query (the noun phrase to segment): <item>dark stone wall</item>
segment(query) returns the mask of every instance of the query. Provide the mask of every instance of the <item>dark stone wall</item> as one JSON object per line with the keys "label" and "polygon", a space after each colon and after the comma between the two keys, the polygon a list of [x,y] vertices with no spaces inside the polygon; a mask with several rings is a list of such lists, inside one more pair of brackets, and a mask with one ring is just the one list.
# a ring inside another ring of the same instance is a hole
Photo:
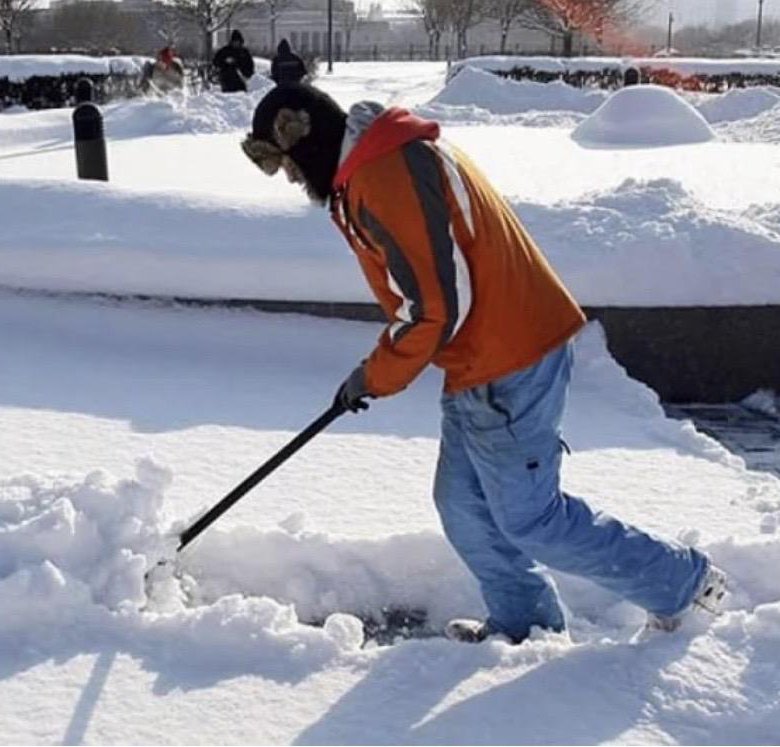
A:
{"label": "dark stone wall", "polygon": [[604,327],[610,351],[632,376],[648,384],[667,402],[727,402],[740,400],[761,387],[780,391],[780,305],[757,306],[645,308],[587,308],[586,312],[591,319],[598,319]]}

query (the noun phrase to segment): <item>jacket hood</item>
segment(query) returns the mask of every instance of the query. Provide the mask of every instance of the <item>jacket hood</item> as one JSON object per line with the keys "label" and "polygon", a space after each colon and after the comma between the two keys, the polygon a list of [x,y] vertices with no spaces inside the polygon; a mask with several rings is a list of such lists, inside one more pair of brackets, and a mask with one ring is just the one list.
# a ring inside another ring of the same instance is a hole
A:
{"label": "jacket hood", "polygon": [[241,32],[237,28],[231,32],[230,43],[237,43],[244,44],[244,38]]}
{"label": "jacket hood", "polygon": [[438,123],[420,118],[401,108],[392,107],[385,110],[381,105],[371,102],[361,102],[352,107],[347,118],[345,135],[340,162],[333,184],[336,190],[344,187],[356,170],[362,165],[387,154],[413,140],[435,140],[439,137],[440,129]]}
{"label": "jacket hood", "polygon": [[289,43],[285,37],[279,43],[277,47],[277,54],[290,54],[292,50]]}

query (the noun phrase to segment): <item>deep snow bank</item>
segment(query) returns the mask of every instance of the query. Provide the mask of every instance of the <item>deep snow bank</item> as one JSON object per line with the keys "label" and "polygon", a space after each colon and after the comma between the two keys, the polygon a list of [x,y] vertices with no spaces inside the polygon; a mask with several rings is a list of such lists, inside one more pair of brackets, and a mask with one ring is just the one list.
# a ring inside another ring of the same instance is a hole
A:
{"label": "deep snow bank", "polygon": [[[109,141],[158,135],[185,134],[205,134],[249,130],[256,104],[273,85],[269,79],[255,74],[249,93],[224,94],[214,90],[193,95],[183,91],[174,91],[164,97],[143,97],[111,103],[102,107],[105,133]],[[72,140],[71,109],[55,109],[0,117],[0,147],[16,151],[22,150],[25,144],[35,144],[45,148],[60,144],[71,146]]]}
{"label": "deep snow bank", "polygon": [[583,57],[566,58],[501,55],[468,58],[455,62],[448,71],[448,79],[452,79],[468,67],[476,67],[491,71],[509,71],[515,68],[529,67],[537,71],[554,73],[575,72],[598,72],[607,69],[621,72],[630,67],[650,68],[656,70],[672,70],[686,76],[703,75],[727,75],[731,73],[740,73],[746,75],[776,75],[780,70],[780,61],[764,58],[722,59],[682,57],[677,58]]}
{"label": "deep snow bank", "polygon": [[[324,210],[312,207],[276,208],[245,202],[210,199],[191,195],[142,193],[105,185],[6,179],[0,183],[4,228],[0,243],[0,276],[6,286],[25,289],[196,297],[359,302],[372,300],[358,267]],[[707,208],[672,180],[627,181],[618,187],[549,206],[515,200],[512,205],[580,302],[587,305],[715,305],[780,303],[780,210],[771,207],[739,213]],[[30,221],[45,200],[46,222]]]}
{"label": "deep snow bank", "polygon": [[780,143],[780,98],[777,104],[750,119],[741,119],[725,122],[717,127],[717,132],[722,139],[735,142]]}
{"label": "deep snow bank", "polygon": [[[226,532],[214,527],[183,555],[184,580],[166,579],[149,601],[144,597],[143,574],[171,546],[159,508],[172,474],[149,460],[141,460],[132,479],[117,480],[96,472],[79,481],[26,476],[0,483],[0,595],[3,600],[0,643],[7,651],[31,645],[54,654],[96,639],[125,647],[144,657],[186,661],[190,666],[226,668],[249,672],[281,669],[302,674],[320,669],[339,656],[357,651],[365,641],[362,625],[355,615],[367,618],[388,606],[424,609],[434,631],[454,614],[483,614],[476,585],[439,534],[423,533],[356,540],[306,532],[304,516],[291,516],[276,530],[262,531],[242,526]],[[733,580],[727,615],[710,628],[710,619],[693,619],[686,629],[702,646],[727,646],[736,656],[740,651],[762,656],[780,636],[780,579],[768,570],[780,563],[780,541],[773,530],[748,542],[727,538],[705,548]],[[627,641],[641,624],[640,612],[584,582],[570,578],[559,579],[571,611],[571,634],[578,644],[599,647],[605,633]],[[321,628],[302,623],[316,620]],[[600,622],[591,618],[597,608]]]}
{"label": "deep snow bank", "polygon": [[547,84],[525,81],[519,82],[501,77],[477,68],[467,67],[456,76],[425,106],[417,110],[424,115],[444,117],[451,119],[458,118],[458,109],[464,107],[471,111],[471,116],[478,116],[480,110],[496,115],[518,114],[533,111],[565,111],[589,114],[596,110],[608,96],[606,92],[572,87],[559,81]]}
{"label": "deep snow bank", "polygon": [[669,146],[705,142],[713,139],[715,135],[702,115],[675,92],[660,86],[642,85],[621,89],[608,98],[597,110],[574,130],[572,137],[583,145],[614,147],[625,146]]}
{"label": "deep snow bank", "polygon": [[696,107],[709,123],[715,124],[753,118],[780,104],[780,89],[772,87],[734,88],[721,95],[700,95],[695,98],[694,103]]}
{"label": "deep snow bank", "polygon": [[58,55],[10,55],[0,57],[0,78],[7,78],[13,82],[19,82],[34,76],[56,76],[68,74],[106,75],[114,73],[140,74],[144,63],[151,60],[145,57],[136,56],[95,57],[80,55]]}
{"label": "deep snow bank", "polygon": [[[487,71],[509,69],[503,62],[494,68],[480,58],[461,65],[456,75],[451,74],[444,88],[428,102],[415,110],[419,115],[451,123],[575,127],[611,97],[610,92],[598,89],[573,87],[560,81],[541,83],[508,79]],[[683,92],[674,95],[691,105],[711,125],[743,122],[744,133],[724,133],[728,139],[772,142],[776,141],[761,123],[750,123],[755,118],[765,114],[780,102],[780,89],[769,86],[733,89],[721,94],[706,94]],[[673,145],[684,132],[706,132],[688,107],[676,107],[676,111],[670,110],[670,101],[659,96],[655,102],[632,101],[615,114],[613,127],[628,137],[637,120],[647,122],[647,127],[661,127],[663,138]],[[539,60],[540,69],[563,73],[563,62],[545,58]],[[656,86],[636,87],[643,90],[660,88]],[[701,142],[697,137],[682,142]],[[647,142],[648,135],[643,133],[641,142]],[[674,94],[670,89],[661,89]]]}
{"label": "deep snow bank", "polygon": [[185,92],[174,92],[162,98],[150,98],[114,103],[104,108],[104,118],[107,137],[117,138],[143,137],[150,135],[177,134],[207,134],[249,129],[256,104],[274,85],[269,79],[254,75],[249,93],[224,94],[214,90],[191,96]]}

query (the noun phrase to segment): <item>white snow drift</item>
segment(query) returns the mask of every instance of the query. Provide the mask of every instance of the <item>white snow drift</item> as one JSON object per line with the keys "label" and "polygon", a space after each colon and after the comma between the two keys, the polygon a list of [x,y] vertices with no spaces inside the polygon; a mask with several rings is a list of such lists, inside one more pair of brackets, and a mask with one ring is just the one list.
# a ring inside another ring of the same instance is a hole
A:
{"label": "white snow drift", "polygon": [[660,86],[642,85],[622,89],[616,92],[574,130],[572,137],[583,145],[615,147],[684,145],[709,141],[716,136],[703,116],[675,92]]}
{"label": "white snow drift", "polygon": [[[372,300],[358,267],[324,210],[304,205],[294,209],[183,194],[143,193],[111,186],[34,180],[0,181],[0,203],[5,214],[3,235],[0,239],[0,276],[5,287],[35,290],[96,292],[186,297],[361,302]],[[550,205],[513,199],[512,205],[581,303],[592,305],[718,305],[780,302],[780,208],[741,212],[716,210],[706,207],[672,180],[626,181],[617,187]],[[29,220],[29,205],[46,204],[46,223]]]}

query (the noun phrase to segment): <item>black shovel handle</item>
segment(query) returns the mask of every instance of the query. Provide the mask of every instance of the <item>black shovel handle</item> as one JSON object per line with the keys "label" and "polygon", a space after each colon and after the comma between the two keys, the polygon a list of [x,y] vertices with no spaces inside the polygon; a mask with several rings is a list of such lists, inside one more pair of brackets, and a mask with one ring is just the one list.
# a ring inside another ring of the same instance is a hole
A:
{"label": "black shovel handle", "polygon": [[258,484],[331,423],[346,412],[346,408],[337,401],[330,408],[314,421],[254,472],[232,490],[206,513],[180,534],[180,543],[177,548],[177,553],[183,549],[247,493]]}

